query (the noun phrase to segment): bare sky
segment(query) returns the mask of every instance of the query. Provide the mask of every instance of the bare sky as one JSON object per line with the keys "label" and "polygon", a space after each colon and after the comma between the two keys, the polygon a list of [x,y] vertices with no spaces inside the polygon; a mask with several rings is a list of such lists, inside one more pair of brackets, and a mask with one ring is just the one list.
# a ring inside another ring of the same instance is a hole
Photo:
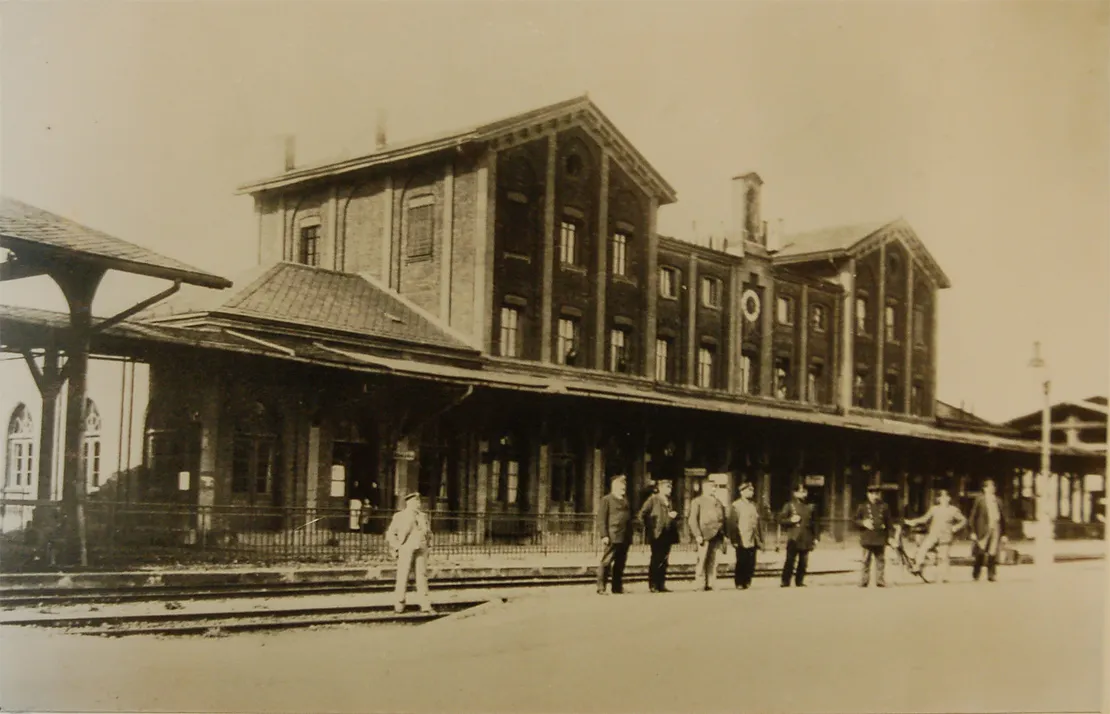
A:
{"label": "bare sky", "polygon": [[[824,226],[905,217],[954,282],[941,301],[939,397],[991,418],[1006,418],[1039,406],[1028,361],[1033,340],[1043,340],[1058,398],[1080,398],[1107,391],[1110,337],[1108,170],[1108,4],[1104,2],[844,2],[357,2],[5,3],[2,8],[0,175],[3,192],[229,277],[253,265],[257,254],[251,199],[232,195],[235,186],[281,169],[281,134],[296,133],[299,163],[365,152],[372,146],[377,108],[387,108],[390,140],[401,140],[491,119],[587,92],[677,190],[680,203],[661,209],[659,231],[682,238],[722,233],[729,217],[728,179],[752,169],[765,178],[764,218],[783,221],[787,233]],[[96,312],[109,313],[158,286],[107,281]],[[51,287],[8,286],[2,301],[61,306]]]}

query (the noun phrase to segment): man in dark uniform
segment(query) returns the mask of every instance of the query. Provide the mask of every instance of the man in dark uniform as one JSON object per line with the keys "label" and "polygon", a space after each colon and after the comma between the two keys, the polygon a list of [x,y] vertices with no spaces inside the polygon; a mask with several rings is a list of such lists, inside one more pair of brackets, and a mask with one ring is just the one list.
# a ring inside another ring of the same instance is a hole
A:
{"label": "man in dark uniform", "polygon": [[809,552],[817,541],[818,525],[813,506],[806,502],[808,492],[804,483],[798,483],[794,492],[794,498],[786,504],[780,513],[779,522],[786,527],[787,544],[784,565],[781,578],[781,587],[788,587],[793,576],[795,587],[803,587]]}
{"label": "man in dark uniform", "polygon": [[631,519],[630,506],[626,496],[627,487],[626,478],[622,475],[613,478],[610,493],[602,498],[597,516],[597,528],[604,548],[598,568],[597,577],[597,592],[605,595],[610,566],[612,569],[612,594],[619,594],[623,592],[623,573],[631,538]]}
{"label": "man in dark uniform", "polygon": [[885,587],[885,548],[893,525],[889,507],[882,501],[881,486],[876,483],[868,487],[868,502],[860,505],[856,515],[856,522],[863,529],[860,535],[860,542],[863,550],[860,587],[866,587],[870,584],[871,562],[875,562],[875,579],[877,587]]}
{"label": "man in dark uniform", "polygon": [[672,483],[669,479],[660,479],[657,483],[656,492],[647,499],[640,510],[639,516],[644,526],[645,537],[651,548],[651,557],[649,565],[649,588],[651,592],[667,592],[665,585],[669,554],[672,545],[678,540],[677,525],[677,514],[671,501]]}

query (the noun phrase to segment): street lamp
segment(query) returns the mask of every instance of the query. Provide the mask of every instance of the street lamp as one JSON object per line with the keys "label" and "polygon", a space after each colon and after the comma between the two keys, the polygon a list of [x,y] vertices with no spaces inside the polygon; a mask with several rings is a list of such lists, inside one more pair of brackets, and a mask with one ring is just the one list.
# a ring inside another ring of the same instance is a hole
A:
{"label": "street lamp", "polygon": [[1036,481],[1036,500],[1037,522],[1034,562],[1040,575],[1047,575],[1054,560],[1054,550],[1053,546],[1054,534],[1048,489],[1050,478],[1050,440],[1051,436],[1050,399],[1050,381],[1048,367],[1040,352],[1040,342],[1034,342],[1034,354],[1028,365],[1039,375],[1043,385],[1043,404],[1041,434],[1041,460],[1040,473]]}

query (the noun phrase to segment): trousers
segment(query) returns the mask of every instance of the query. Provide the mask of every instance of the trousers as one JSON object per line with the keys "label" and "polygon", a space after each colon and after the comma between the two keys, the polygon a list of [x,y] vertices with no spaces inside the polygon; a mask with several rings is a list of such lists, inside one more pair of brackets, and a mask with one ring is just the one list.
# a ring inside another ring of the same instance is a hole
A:
{"label": "trousers", "polygon": [[985,551],[977,546],[973,546],[973,570],[972,574],[974,580],[979,580],[985,562],[988,580],[993,582],[996,578],[996,573],[997,557],[994,553]]}
{"label": "trousers", "polygon": [[809,551],[798,548],[797,544],[793,541],[787,541],[786,554],[782,574],[782,586],[789,586],[792,576],[796,586],[803,586],[808,560]]}
{"label": "trousers", "polygon": [[651,543],[651,555],[649,563],[649,588],[653,591],[661,591],[665,589],[666,574],[668,566],[669,554],[672,545],[669,539],[660,539]]}
{"label": "trousers", "polygon": [[398,558],[395,589],[395,602],[401,605],[405,603],[408,583],[410,572],[415,570],[415,575],[417,598],[422,607],[430,604],[428,583],[427,560],[427,551],[423,548],[410,549],[412,550],[402,549],[399,553]]}
{"label": "trousers", "polygon": [[876,545],[874,546],[863,546],[862,561],[862,565],[860,575],[860,585],[865,586],[869,585],[871,576],[871,563],[874,561],[876,585],[881,587],[885,586],[885,545]]}
{"label": "trousers", "polygon": [[711,590],[716,579],[716,557],[724,538],[723,534],[719,534],[710,539],[704,540],[698,548],[698,554],[695,572],[695,587],[707,590]]}
{"label": "trousers", "polygon": [[951,542],[941,543],[935,535],[927,535],[918,548],[915,559],[915,566],[919,571],[923,566],[928,553],[935,548],[937,555],[937,562],[939,579],[943,582],[948,582],[950,570],[950,560]]}
{"label": "trousers", "polygon": [[612,592],[617,593],[623,592],[623,575],[629,547],[628,543],[609,543],[605,548],[602,554],[597,573],[597,588],[600,593],[605,591],[610,569],[612,573]]}
{"label": "trousers", "polygon": [[748,547],[740,546],[736,548],[736,564],[734,574],[734,581],[735,585],[745,588],[750,586],[753,578],[756,564],[756,546]]}

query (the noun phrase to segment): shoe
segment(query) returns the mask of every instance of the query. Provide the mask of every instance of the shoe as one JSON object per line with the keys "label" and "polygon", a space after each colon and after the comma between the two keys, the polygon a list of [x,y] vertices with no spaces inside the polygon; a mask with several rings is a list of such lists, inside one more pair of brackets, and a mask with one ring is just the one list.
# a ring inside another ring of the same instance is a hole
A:
{"label": "shoe", "polygon": [[625,594],[622,588],[619,590],[613,590],[610,592],[614,595],[623,594]]}
{"label": "shoe", "polygon": [[785,588],[789,587],[789,583],[782,583],[781,582],[780,587]]}
{"label": "shoe", "polygon": [[865,588],[869,587],[869,583],[862,583],[858,585],[861,588]]}
{"label": "shoe", "polygon": [[795,583],[795,587],[805,587],[805,584],[803,583]]}
{"label": "shoe", "polygon": [[887,584],[883,583],[877,583],[877,587],[881,588],[885,588]]}
{"label": "shoe", "polygon": [[607,593],[608,592],[604,589],[598,589],[597,592],[597,594],[602,595],[606,595]]}

